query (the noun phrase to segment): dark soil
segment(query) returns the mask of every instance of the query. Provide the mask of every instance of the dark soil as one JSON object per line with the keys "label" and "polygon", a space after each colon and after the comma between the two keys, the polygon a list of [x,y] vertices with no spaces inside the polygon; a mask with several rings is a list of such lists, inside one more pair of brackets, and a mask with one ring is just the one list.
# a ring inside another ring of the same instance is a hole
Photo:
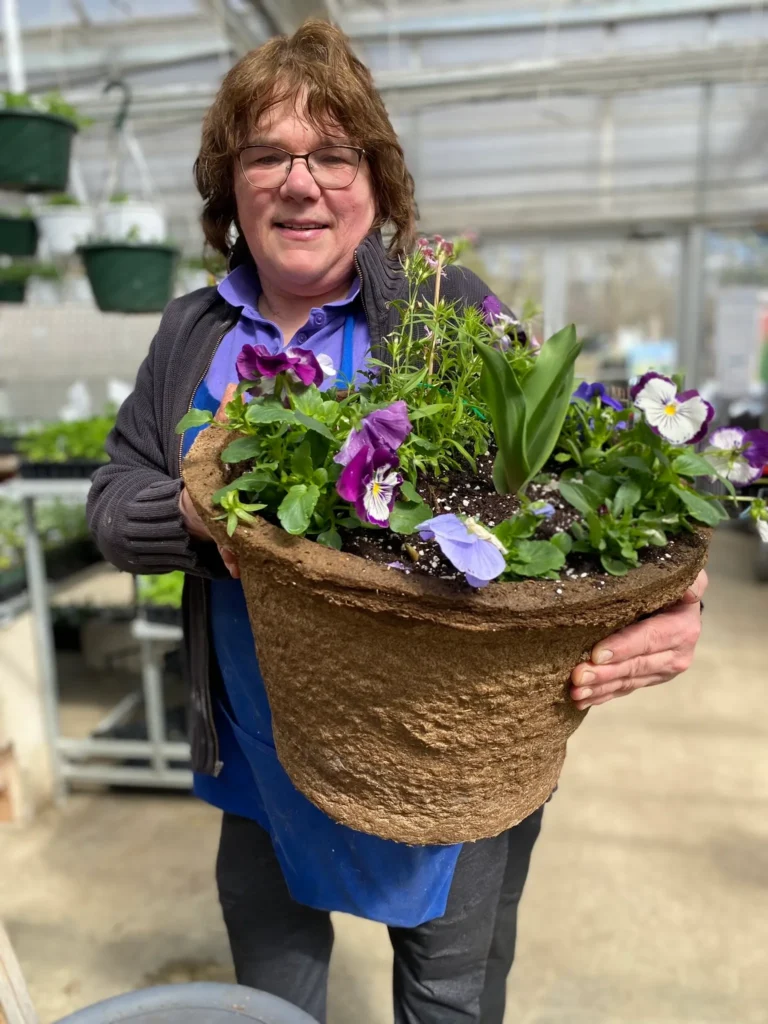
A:
{"label": "dark soil", "polygon": [[[519,499],[513,495],[501,495],[495,489],[492,478],[493,454],[477,459],[478,475],[454,472],[438,480],[427,478],[418,480],[417,490],[436,515],[450,513],[474,517],[485,526],[492,527],[515,513],[520,507]],[[352,532],[343,532],[343,550],[372,561],[389,565],[396,571],[422,573],[456,583],[458,589],[467,587],[463,576],[442,554],[438,545],[431,541],[421,541],[418,532],[406,537],[388,530],[360,530]],[[549,482],[530,484],[527,494],[532,501],[547,501],[555,508],[554,514],[543,519],[533,539],[547,539],[565,530],[582,515],[560,497],[555,476],[551,476]],[[561,581],[590,578],[596,587],[602,588],[611,576],[604,572],[598,559],[579,553],[571,553],[561,573]],[[650,547],[638,553],[641,563],[673,560],[675,544],[673,539],[666,548]]]}

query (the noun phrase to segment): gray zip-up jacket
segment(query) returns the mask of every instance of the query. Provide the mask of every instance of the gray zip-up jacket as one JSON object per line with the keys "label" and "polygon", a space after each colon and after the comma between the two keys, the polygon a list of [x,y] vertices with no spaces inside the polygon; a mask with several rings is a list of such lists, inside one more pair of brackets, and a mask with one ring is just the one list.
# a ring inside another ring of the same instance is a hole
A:
{"label": "gray zip-up jacket", "polygon": [[[158,331],[139,370],[134,391],[122,405],[106,448],[111,461],[96,472],[88,501],[88,519],[92,533],[105,558],[120,569],[139,575],[181,570],[187,573],[183,601],[185,663],[190,687],[190,736],[193,770],[217,775],[221,768],[212,712],[212,689],[221,683],[209,633],[208,580],[228,576],[215,545],[191,539],[185,530],[179,508],[181,481],[181,440],[174,428],[191,406],[196,389],[205,376],[220,340],[238,320],[240,310],[231,306],[211,286],[172,301],[165,310]],[[373,232],[359,245],[354,258],[373,352],[382,357],[382,341],[399,323],[399,313],[391,302],[408,297],[407,283],[399,260],[389,257],[378,232]],[[441,291],[446,301],[479,305],[490,290],[473,272],[453,265],[447,268]]]}

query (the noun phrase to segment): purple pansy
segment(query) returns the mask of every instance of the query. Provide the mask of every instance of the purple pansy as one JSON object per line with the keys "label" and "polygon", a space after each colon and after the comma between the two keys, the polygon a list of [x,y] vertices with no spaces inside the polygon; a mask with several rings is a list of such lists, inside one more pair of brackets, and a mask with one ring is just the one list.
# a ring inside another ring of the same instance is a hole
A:
{"label": "purple pansy", "polygon": [[541,503],[537,502],[529,507],[529,511],[533,514],[540,517],[549,518],[555,514],[555,508],[551,503],[547,502]]}
{"label": "purple pansy", "polygon": [[604,384],[598,382],[590,384],[584,380],[573,393],[573,398],[577,398],[589,402],[598,399],[600,403],[609,407],[617,411],[621,411],[623,407],[622,403],[609,395]]}
{"label": "purple pansy", "polygon": [[421,523],[418,530],[422,540],[435,540],[443,554],[457,569],[465,574],[467,583],[476,588],[484,587],[506,569],[505,550],[498,539],[482,526],[471,519],[464,521],[454,514],[443,514]]}
{"label": "purple pansy", "polygon": [[[313,384],[318,386],[323,382],[325,374],[323,368],[313,352],[299,348],[287,349],[275,354],[270,353],[264,345],[253,346],[246,343],[235,361],[239,380],[254,381],[274,379],[278,374],[285,374],[290,380],[308,387]],[[271,389],[261,387],[262,394],[274,389],[274,385]]]}
{"label": "purple pansy", "polygon": [[334,461],[345,466],[351,462],[363,447],[368,447],[372,449],[387,448],[393,452],[397,450],[411,431],[412,425],[408,417],[407,402],[400,400],[383,409],[375,410],[363,417],[359,428],[350,432],[341,449],[334,457]]}
{"label": "purple pansy", "polygon": [[670,379],[653,371],[645,374],[631,390],[631,396],[635,406],[643,412],[650,427],[658,434],[673,444],[685,445],[697,443],[705,436],[708,425],[714,414],[713,406],[704,400],[696,390],[690,390],[677,393],[676,384]]}
{"label": "purple pansy", "polygon": [[384,527],[388,525],[397,490],[403,479],[397,471],[399,464],[398,458],[387,446],[375,449],[365,444],[344,468],[336,485],[337,492],[343,499],[352,503],[360,520]]}
{"label": "purple pansy", "polygon": [[709,444],[714,451],[707,451],[706,456],[716,472],[738,486],[747,486],[761,477],[764,466],[768,465],[768,432],[758,429],[747,432],[738,427],[722,427],[717,429],[710,435]]}
{"label": "purple pansy", "polygon": [[484,322],[491,327],[495,324],[496,320],[502,313],[502,308],[500,300],[494,294],[490,294],[486,296],[481,305],[481,311],[483,315]]}

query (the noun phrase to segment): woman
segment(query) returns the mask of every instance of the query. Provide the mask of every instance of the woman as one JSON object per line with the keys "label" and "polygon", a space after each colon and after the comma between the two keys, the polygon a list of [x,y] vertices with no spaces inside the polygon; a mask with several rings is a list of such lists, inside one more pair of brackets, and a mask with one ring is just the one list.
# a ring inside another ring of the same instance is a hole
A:
{"label": "woman", "polygon": [[[367,69],[355,58],[341,32],[322,22],[308,22],[291,39],[275,38],[231,68],[205,121],[195,178],[204,201],[203,226],[210,245],[230,257],[231,272],[218,288],[205,289],[171,302],[107,446],[112,461],[95,476],[89,504],[90,524],[107,559],[135,574],[185,570],[185,644],[191,687],[191,741],[196,793],[224,811],[217,870],[219,894],[239,982],[284,996],[324,1022],[328,965],[333,938],[329,910],[343,910],[389,924],[395,955],[395,1017],[398,1022],[502,1024],[506,978],[514,953],[517,907],[543,810],[501,836],[465,846],[412,848],[356,833],[332,822],[293,789],[275,756],[268,710],[233,554],[218,550],[183,489],[179,466],[195,432],[187,431],[181,449],[173,428],[191,406],[217,410],[236,379],[235,359],[244,342],[263,344],[276,353],[286,346],[309,348],[329,366],[360,371],[398,319],[391,301],[407,294],[399,257],[413,245],[415,212],[413,186],[402,151]],[[699,631],[696,593],[685,604],[607,639],[574,680],[573,697],[581,707],[672,677],[687,667]],[[448,301],[481,304],[489,289],[469,271],[450,266],[441,290]],[[378,230],[385,226],[394,232],[387,252]],[[233,224],[240,237],[232,249],[228,241]]]}

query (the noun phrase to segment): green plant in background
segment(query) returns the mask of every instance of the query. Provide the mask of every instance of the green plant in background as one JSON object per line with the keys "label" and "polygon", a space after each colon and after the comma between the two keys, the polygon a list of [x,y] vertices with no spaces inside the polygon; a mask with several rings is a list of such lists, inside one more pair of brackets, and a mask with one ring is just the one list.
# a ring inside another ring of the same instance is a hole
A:
{"label": "green plant in background", "polygon": [[81,205],[78,199],[66,193],[61,193],[48,196],[45,201],[47,206],[54,207],[81,206]]}
{"label": "green plant in background", "polygon": [[16,260],[4,265],[0,265],[0,284],[13,284],[26,282],[32,276],[50,280],[57,280],[60,276],[60,271],[55,265],[27,260]]}
{"label": "green plant in background", "polygon": [[[71,504],[61,500],[49,502],[37,502],[35,508],[37,530],[44,550],[49,551],[69,542],[87,538],[89,534],[84,506],[79,502]],[[24,564],[24,520],[22,508],[18,502],[0,498],[0,570]]]}
{"label": "green plant in background", "polygon": [[18,451],[30,462],[50,462],[61,463],[78,460],[102,462],[109,461],[104,449],[107,437],[115,422],[115,411],[109,411],[102,415],[83,420],[67,422],[62,421],[43,425],[29,430],[18,444]]}
{"label": "green plant in background", "polygon": [[93,123],[92,119],[81,116],[74,107],[65,100],[59,92],[51,92],[41,96],[32,96],[27,93],[17,93],[3,90],[0,94],[0,109],[46,113],[70,120],[80,128],[88,127]]}
{"label": "green plant in background", "polygon": [[138,599],[141,604],[157,606],[169,606],[177,609],[181,607],[184,578],[184,573],[179,570],[160,575],[137,576]]}
{"label": "green plant in background", "polygon": [[130,193],[123,191],[110,194],[109,202],[113,204],[121,204],[129,202],[131,198]]}

